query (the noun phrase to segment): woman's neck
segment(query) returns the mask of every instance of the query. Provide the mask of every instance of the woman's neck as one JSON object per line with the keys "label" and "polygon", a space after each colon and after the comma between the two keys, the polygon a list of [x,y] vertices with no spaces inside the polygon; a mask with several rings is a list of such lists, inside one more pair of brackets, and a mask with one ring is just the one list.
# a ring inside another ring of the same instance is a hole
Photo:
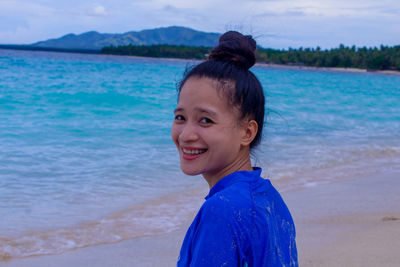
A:
{"label": "woman's neck", "polygon": [[253,169],[251,165],[250,157],[250,153],[249,149],[245,149],[241,151],[240,151],[237,158],[230,164],[226,166],[222,169],[215,172],[205,173],[203,173],[203,176],[209,185],[210,190],[219,180],[232,173],[239,171],[252,171]]}

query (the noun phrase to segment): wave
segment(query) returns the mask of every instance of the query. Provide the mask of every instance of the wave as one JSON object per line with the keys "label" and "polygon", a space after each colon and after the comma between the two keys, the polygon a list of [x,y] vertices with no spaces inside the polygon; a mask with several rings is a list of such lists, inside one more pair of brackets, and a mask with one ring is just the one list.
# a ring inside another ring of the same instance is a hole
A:
{"label": "wave", "polygon": [[56,228],[41,232],[30,232],[19,236],[11,237],[0,237],[0,261],[6,261],[15,258],[19,258],[44,255],[59,254],[67,251],[90,246],[113,243],[119,242],[128,239],[165,234],[176,230],[186,223],[194,216],[194,212],[200,207],[204,193],[197,189],[191,189],[155,199],[101,219],[98,221],[90,221],[68,228]]}
{"label": "wave", "polygon": [[[103,244],[115,243],[129,239],[165,234],[179,229],[185,224],[191,220],[203,201],[203,197],[206,193],[203,189],[189,189],[162,196],[105,217],[96,221],[88,221],[71,227],[50,229],[46,231],[34,231],[11,237],[0,237],[0,260],[5,261],[9,259],[43,255],[58,254],[75,249]],[[360,177],[384,170],[389,171],[400,167],[396,165],[400,160],[400,146],[365,146],[363,147],[350,147],[332,150],[327,158],[319,157],[318,151],[315,151],[315,157],[307,157],[288,166],[287,162],[282,161],[269,166],[261,166],[264,170],[263,175],[270,178],[280,191],[285,191],[301,187],[311,187],[323,183],[329,183],[336,180]]]}
{"label": "wave", "polygon": [[267,164],[263,166],[264,172],[269,177],[284,191],[304,186],[314,186],[323,183],[327,183],[358,177],[362,177],[383,171],[387,172],[400,170],[398,163],[400,160],[400,146],[372,146],[349,147],[333,149],[319,153],[321,151],[314,151],[313,157],[309,155],[295,162],[283,161],[273,164]]}

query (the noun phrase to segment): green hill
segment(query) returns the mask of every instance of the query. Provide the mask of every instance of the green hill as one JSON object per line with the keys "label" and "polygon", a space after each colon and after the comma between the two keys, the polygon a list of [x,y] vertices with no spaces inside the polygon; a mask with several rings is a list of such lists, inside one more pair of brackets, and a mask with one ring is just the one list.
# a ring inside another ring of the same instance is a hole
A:
{"label": "green hill", "polygon": [[172,27],[159,28],[139,31],[137,32],[133,31],[121,34],[99,33],[95,31],[86,32],[78,35],[72,34],[68,34],[59,38],[42,41],[32,44],[33,47],[69,49],[101,50],[101,48],[108,46],[145,45],[160,45],[164,44],[169,45],[179,45],[200,47],[198,46],[212,47],[217,44],[220,34],[216,33],[209,33],[198,31],[188,28],[176,26],[170,26]]}

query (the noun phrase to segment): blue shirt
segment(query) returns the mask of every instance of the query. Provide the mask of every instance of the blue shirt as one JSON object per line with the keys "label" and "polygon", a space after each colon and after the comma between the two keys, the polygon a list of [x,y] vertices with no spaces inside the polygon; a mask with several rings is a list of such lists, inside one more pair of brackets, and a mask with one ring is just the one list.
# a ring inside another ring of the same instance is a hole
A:
{"label": "blue shirt", "polygon": [[260,177],[261,169],[256,167],[253,171],[241,171],[230,174],[219,181],[212,187],[205,201],[188,230],[182,245],[177,266],[182,267],[191,266],[195,267],[246,266],[263,267],[268,266],[298,266],[295,239],[295,228],[290,212],[279,194],[269,181]]}

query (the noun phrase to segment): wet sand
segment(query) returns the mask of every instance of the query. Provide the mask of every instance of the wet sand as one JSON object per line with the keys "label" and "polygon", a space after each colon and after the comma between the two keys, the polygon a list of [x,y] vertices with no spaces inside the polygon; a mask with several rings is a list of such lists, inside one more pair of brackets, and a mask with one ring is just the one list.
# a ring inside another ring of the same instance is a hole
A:
{"label": "wet sand", "polygon": [[300,266],[350,266],[354,267],[363,266],[398,266],[400,259],[399,249],[400,245],[400,172],[391,172],[389,173],[377,173],[366,177],[317,186],[289,193],[285,196],[287,204],[291,207],[297,229],[297,242]]}
{"label": "wet sand", "polygon": [[[384,172],[374,173],[367,177],[360,177],[338,182],[307,187],[285,192],[283,196],[289,207],[295,220],[297,232],[297,242],[300,266],[397,266],[400,261],[400,202],[400,171],[388,170]],[[59,255],[44,256],[12,260],[6,263],[0,261],[0,266],[14,267],[19,266],[41,267],[54,266],[174,266],[186,229],[182,229],[167,235],[129,240],[115,244],[84,248]]]}
{"label": "wet sand", "polygon": [[[361,72],[359,73],[367,72],[385,74],[396,75],[400,75],[400,71],[396,70],[371,70],[356,68],[334,67],[326,67],[306,66],[285,64],[265,63],[261,62],[257,62],[256,65],[261,66],[273,67],[280,68],[305,69],[314,70],[339,71],[348,72]],[[118,56],[134,58],[144,58],[159,59],[171,61],[176,61],[191,62],[196,63],[203,61],[200,59],[194,59],[172,58],[168,58],[164,57],[160,58],[156,57],[150,57],[119,55],[111,55],[103,54],[103,56]]]}
{"label": "wet sand", "polygon": [[368,73],[366,72],[373,73],[385,74],[396,75],[400,75],[400,71],[394,70],[371,70],[356,68],[335,67],[322,67],[308,66],[290,65],[267,63],[258,63],[255,65],[263,66],[267,66],[279,68],[303,69],[308,70],[317,70],[334,71],[347,72],[351,72]]}

